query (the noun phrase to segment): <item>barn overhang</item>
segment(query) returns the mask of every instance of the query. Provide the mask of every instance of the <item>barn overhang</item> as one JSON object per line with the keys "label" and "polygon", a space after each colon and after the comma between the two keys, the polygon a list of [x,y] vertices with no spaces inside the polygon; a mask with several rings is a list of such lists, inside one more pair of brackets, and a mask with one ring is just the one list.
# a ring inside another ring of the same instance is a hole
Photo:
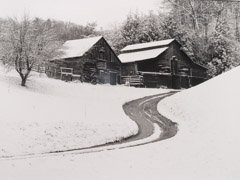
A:
{"label": "barn overhang", "polygon": [[126,53],[120,54],[118,57],[122,63],[130,63],[140,61],[146,60],[153,59],[157,57],[167,50],[169,48],[167,47],[163,47],[161,48],[153,49],[141,51]]}

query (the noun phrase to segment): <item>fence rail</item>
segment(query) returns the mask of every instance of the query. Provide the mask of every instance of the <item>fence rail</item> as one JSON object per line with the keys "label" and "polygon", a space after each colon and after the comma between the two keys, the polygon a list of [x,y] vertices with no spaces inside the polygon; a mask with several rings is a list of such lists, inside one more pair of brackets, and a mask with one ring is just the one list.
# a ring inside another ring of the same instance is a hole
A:
{"label": "fence rail", "polygon": [[122,76],[122,83],[129,86],[143,86],[144,84],[143,76],[141,75],[134,75],[130,76]]}
{"label": "fence rail", "polygon": [[200,77],[189,76],[183,75],[172,75],[168,73],[145,73],[145,72],[141,74],[143,75],[138,75],[122,76],[122,84],[124,84],[130,86],[146,87],[153,88],[161,88],[159,87],[171,88],[175,89],[188,88],[199,84],[205,81],[207,79]]}

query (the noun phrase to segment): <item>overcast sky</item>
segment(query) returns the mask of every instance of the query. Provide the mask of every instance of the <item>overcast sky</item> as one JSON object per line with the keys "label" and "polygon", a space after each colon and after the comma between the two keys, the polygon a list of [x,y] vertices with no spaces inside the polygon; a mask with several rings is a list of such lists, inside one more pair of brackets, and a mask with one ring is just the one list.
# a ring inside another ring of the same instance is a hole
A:
{"label": "overcast sky", "polygon": [[17,16],[23,16],[24,12],[28,14],[32,17],[38,16],[45,19],[50,18],[60,20],[69,21],[84,25],[88,22],[97,22],[98,27],[108,28],[112,24],[115,22],[120,22],[124,20],[126,16],[130,11],[135,12],[135,11],[142,12],[148,12],[150,9],[155,11],[158,9],[158,5],[161,0],[0,0],[0,17]]}

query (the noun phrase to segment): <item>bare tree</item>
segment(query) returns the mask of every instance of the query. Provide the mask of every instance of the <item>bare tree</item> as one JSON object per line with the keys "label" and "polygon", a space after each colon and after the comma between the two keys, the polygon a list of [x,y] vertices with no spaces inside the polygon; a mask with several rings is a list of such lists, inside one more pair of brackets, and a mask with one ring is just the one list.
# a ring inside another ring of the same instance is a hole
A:
{"label": "bare tree", "polygon": [[37,18],[31,21],[28,16],[25,15],[20,21],[16,18],[10,18],[7,20],[2,28],[2,32],[0,40],[0,57],[2,61],[6,66],[15,68],[21,78],[21,85],[25,86],[27,80],[32,70],[35,65],[42,65],[48,60],[52,58],[61,54],[60,50],[61,42],[57,38],[54,32],[54,29],[49,26],[47,22]]}
{"label": "bare tree", "polygon": [[180,18],[184,15],[185,17],[189,17],[190,20],[189,23],[192,24],[193,30],[196,32],[198,32],[200,28],[200,25],[204,25],[201,27],[206,29],[206,27],[213,17],[216,16],[217,22],[218,22],[221,16],[225,6],[228,2],[223,1],[207,0],[164,0],[170,3],[175,8],[178,13]]}

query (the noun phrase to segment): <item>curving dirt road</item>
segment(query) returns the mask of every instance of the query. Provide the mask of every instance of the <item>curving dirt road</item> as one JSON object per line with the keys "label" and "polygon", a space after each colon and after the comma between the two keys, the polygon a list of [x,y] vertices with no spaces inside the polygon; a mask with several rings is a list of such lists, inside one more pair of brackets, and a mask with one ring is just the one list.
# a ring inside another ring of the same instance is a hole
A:
{"label": "curving dirt road", "polygon": [[124,143],[131,141],[135,141],[137,140],[146,138],[152,135],[154,130],[153,123],[157,123],[161,129],[161,135],[154,142],[170,138],[176,135],[178,130],[177,123],[175,123],[160,114],[159,113],[157,109],[157,104],[163,99],[167,97],[176,93],[177,92],[172,92],[168,93],[150,96],[135,100],[127,103],[123,105],[123,108],[126,114],[133,120],[138,124],[139,129],[139,133],[135,136],[131,137],[123,142],[126,142]]}
{"label": "curving dirt road", "polygon": [[[170,138],[176,135],[178,130],[177,123],[175,123],[161,115],[157,110],[157,104],[163,99],[168,96],[175,94],[175,92],[168,93],[150,96],[128,102],[123,105],[123,109],[125,112],[132,120],[136,122],[139,128],[139,131],[137,135],[130,137],[119,142],[108,143],[108,144],[85,148],[73,149],[66,150],[62,151],[58,151],[50,152],[42,154],[31,154],[19,156],[0,157],[0,159],[23,159],[27,158],[58,155],[69,154],[79,154],[95,152],[99,152],[105,150],[110,150],[130,147],[142,145]],[[151,137],[155,132],[155,123],[159,126],[161,130],[157,138],[151,139]]]}

